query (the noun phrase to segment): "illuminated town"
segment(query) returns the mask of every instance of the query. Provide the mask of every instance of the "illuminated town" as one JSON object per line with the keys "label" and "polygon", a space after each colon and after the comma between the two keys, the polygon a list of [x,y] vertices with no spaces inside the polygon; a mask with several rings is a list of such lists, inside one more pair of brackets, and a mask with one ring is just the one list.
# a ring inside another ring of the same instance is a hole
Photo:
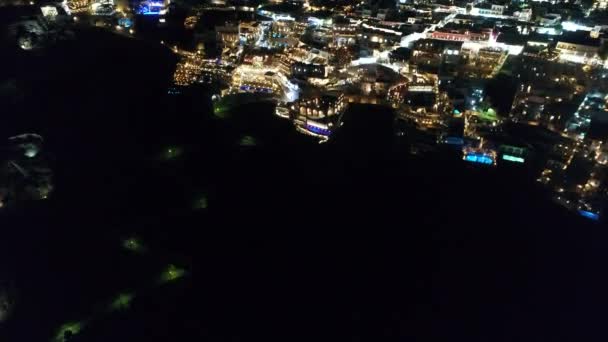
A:
{"label": "illuminated town", "polygon": [[[606,4],[598,0],[589,8],[541,2],[511,4],[503,2],[422,3],[399,0],[392,8],[373,3],[342,3],[334,6],[306,1],[281,2],[251,6],[217,2],[188,8],[183,24],[186,30],[193,31],[192,40],[183,46],[159,40],[181,59],[175,71],[173,92],[196,83],[215,82],[222,85],[214,99],[247,93],[275,100],[277,117],[292,121],[296,130],[325,142],[341,124],[342,115],[350,104],[365,103],[391,106],[399,119],[435,136],[438,145],[450,145],[463,153],[463,160],[483,165],[526,164],[533,158],[547,162],[537,180],[555,191],[555,200],[587,217],[599,219],[602,199],[606,194],[602,170],[608,162],[608,146],[604,136],[590,133],[595,122],[599,126],[606,124],[607,69],[603,25],[600,15]],[[88,23],[137,38],[138,21],[152,17],[161,28],[171,17],[171,10],[184,4],[149,0],[134,6],[120,2],[84,0],[43,5],[37,22],[46,21],[51,25],[28,25],[29,33],[20,29],[19,44],[25,50],[44,44],[43,39],[54,32],[40,33],[44,28]],[[544,127],[555,136],[550,151],[538,151],[531,142],[509,135],[504,128],[513,123]],[[512,77],[517,87],[510,108],[497,108],[492,94],[486,92],[488,85],[507,76]],[[564,177],[569,168],[579,168],[578,161],[589,163],[586,180],[572,183]],[[214,16],[226,19],[220,24],[210,27],[201,23]],[[218,53],[210,56],[203,46],[215,43]]]}
{"label": "illuminated town", "polygon": [[[250,131],[259,124],[250,117],[242,127],[232,123],[236,112],[247,113],[270,109],[273,121],[263,127],[288,127],[297,139],[304,139],[318,150],[292,147],[280,156],[299,156],[307,161],[293,170],[260,152],[264,161],[283,180],[272,185],[308,195],[306,206],[279,204],[275,210],[306,218],[313,227],[330,205],[316,206],[317,200],[338,190],[318,180],[328,176],[317,151],[341,151],[340,137],[348,136],[350,112],[363,112],[371,128],[372,116],[389,113],[392,131],[380,138],[364,129],[358,140],[362,144],[388,140],[397,157],[408,156],[408,167],[417,163],[454,161],[473,179],[479,174],[532,180],[516,192],[523,194],[533,188],[541,192],[547,202],[581,221],[600,227],[608,215],[608,1],[604,0],[478,0],[470,1],[448,0],[334,0],[212,0],[198,1],[176,0],[15,0],[0,7],[7,40],[25,56],[41,55],[63,43],[80,40],[82,30],[93,30],[161,51],[172,59],[170,85],[163,89],[163,104],[179,115],[198,105],[196,115],[209,108],[212,118],[199,121],[210,135],[235,129],[223,138],[231,148],[212,153],[235,163],[252,158],[236,155],[278,144],[283,133],[271,132],[263,139]],[[12,133],[1,139],[0,211],[18,210],[29,203],[49,203],[73,173],[93,172],[94,166],[71,172],[56,172],[58,148],[69,144],[48,143],[43,124],[38,132]],[[56,331],[55,341],[65,341],[117,311],[127,311],[139,295],[191,276],[190,268],[168,259],[151,285],[132,286],[117,292],[107,309],[92,311],[89,321],[71,321]],[[170,179],[174,173],[161,168],[185,169],[194,151],[212,149],[207,145],[193,147],[186,134],[199,138],[196,125],[186,124],[172,133],[178,137],[143,158],[150,166],[133,174],[159,174]],[[213,169],[219,163],[200,158],[201,168],[178,177],[190,210],[199,213],[213,209],[216,184],[188,184],[200,174],[222,176],[234,173],[257,175],[257,169],[220,171]],[[118,106],[131,110],[139,102],[162,102],[154,95],[129,100],[129,89],[102,89],[105,98],[126,101]],[[153,251],[136,236],[123,237],[122,248],[133,258],[144,258]],[[0,323],[18,309],[19,301],[11,299],[0,278]],[[134,134],[130,146],[109,151],[128,155],[111,163],[129,163],[130,154],[152,148]],[[359,152],[337,156],[348,161],[331,176],[373,164],[377,159],[358,163]],[[124,119],[124,127],[145,127],[145,114],[133,119]],[[517,211],[516,205],[497,208],[492,221]],[[461,215],[474,217],[477,203],[485,200],[476,196]],[[107,76],[118,84],[135,76],[121,71]],[[157,187],[145,196],[164,198],[162,185],[153,183],[140,188]],[[20,84],[18,80],[1,88],[17,98]],[[70,67],[65,72],[78,74],[84,84],[89,71]],[[486,185],[476,179],[465,186],[473,193]],[[67,55],[64,60],[86,59],[95,60],[95,56]],[[155,75],[159,69],[147,68],[136,75]],[[401,171],[385,176],[398,184]],[[121,59],[103,60],[103,64],[118,65]],[[107,198],[109,202],[125,194],[118,191]],[[73,153],[87,155],[74,142]],[[174,128],[173,116],[167,115],[167,127]],[[305,186],[299,181],[306,178],[316,178]],[[335,210],[335,216],[348,215],[348,211]],[[163,138],[161,129],[150,133]],[[91,186],[91,198],[99,188]],[[113,136],[107,125],[104,135]],[[137,56],[132,58],[142,60],[153,57]],[[361,201],[376,201],[362,196]]]}

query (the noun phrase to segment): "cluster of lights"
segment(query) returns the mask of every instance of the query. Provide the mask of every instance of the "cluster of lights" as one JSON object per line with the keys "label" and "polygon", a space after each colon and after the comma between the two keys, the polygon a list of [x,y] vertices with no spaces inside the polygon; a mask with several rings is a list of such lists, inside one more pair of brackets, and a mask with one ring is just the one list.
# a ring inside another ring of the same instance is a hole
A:
{"label": "cluster of lights", "polygon": [[69,10],[70,8],[71,13],[80,13],[88,11],[89,1],[87,0],[71,0],[67,2],[68,6]]}
{"label": "cluster of lights", "polygon": [[202,72],[204,68],[204,62],[201,55],[197,54],[186,54],[183,58],[177,65],[174,75],[173,79],[175,84],[179,86],[187,86],[192,84],[197,81]]}
{"label": "cluster of lights", "polygon": [[144,15],[162,15],[166,13],[166,11],[165,6],[163,2],[153,1],[148,1],[150,2],[145,2],[141,4],[140,8],[138,9],[138,13]]}
{"label": "cluster of lights", "polygon": [[[509,54],[520,54],[522,47],[515,51],[508,45],[496,42],[496,34],[489,29],[474,30],[472,25],[465,25],[453,12],[438,23],[429,26],[422,32],[405,35],[392,23],[368,21],[364,19],[350,25],[333,25],[329,22],[312,17],[305,23],[296,22],[294,18],[258,8],[258,13],[274,18],[274,23],[249,26],[240,23],[236,32],[226,32],[226,39],[235,39],[235,43],[251,44],[250,38],[259,38],[255,45],[268,46],[266,41],[279,40],[289,37],[296,39],[302,33],[295,29],[315,25],[315,32],[332,41],[329,46],[339,43],[342,36],[355,37],[358,33],[361,38],[380,43],[389,42],[399,38],[402,46],[410,46],[419,39],[429,38],[464,42],[461,49],[448,47],[435,52],[432,46],[416,47],[412,50],[413,59],[422,59],[427,65],[426,60],[449,58],[453,60],[462,57],[468,62],[463,67],[465,75],[478,78],[492,78],[500,71]],[[174,83],[178,86],[188,86],[200,79],[202,74],[231,79],[231,92],[253,92],[270,94],[276,97],[287,93],[291,107],[277,107],[277,115],[288,118],[304,114],[312,120],[331,115],[329,109],[313,108],[312,104],[296,101],[299,89],[285,77],[291,72],[308,75],[316,73],[331,73],[333,69],[328,63],[330,59],[325,52],[301,47],[286,49],[278,63],[271,60],[250,61],[252,65],[241,64],[230,74],[221,67],[207,63],[197,54],[178,52],[183,56],[174,73]],[[452,115],[452,109],[445,105],[447,97],[438,87],[440,83],[436,80],[428,82],[418,82],[415,77],[404,82],[400,79],[383,90],[394,107],[402,109],[401,115],[412,118],[418,123],[428,127],[445,123],[442,114]],[[307,84],[333,90],[343,85],[362,82],[365,76],[362,71],[366,64],[383,64],[404,76],[418,72],[391,62],[388,56],[390,49],[352,61],[350,66],[361,66],[357,72],[343,70],[349,78],[338,80],[329,77],[325,83],[309,79]],[[465,151],[464,160],[474,163],[496,165],[497,156],[495,152],[483,150]],[[407,101],[407,93],[433,93],[437,96],[434,105],[418,108]],[[471,109],[464,113],[454,112],[453,116],[463,117],[465,121],[465,136],[475,133],[474,129],[467,131],[466,120],[474,115],[482,119],[490,118],[494,127],[500,122],[477,110],[473,101]],[[299,128],[312,135],[329,136],[330,128],[305,121]],[[162,14],[163,2],[148,0],[140,13],[147,15]],[[501,15],[503,8],[499,6],[491,9],[477,8],[470,14],[489,17]],[[526,163],[525,159],[518,154],[500,154],[501,161],[515,163]],[[184,23],[185,27],[191,29],[195,27],[198,17],[187,17]],[[565,21],[563,29],[590,30]],[[445,143],[463,146],[462,138],[450,137]],[[588,117],[579,118],[580,108],[575,117],[579,120],[577,128],[588,123]],[[562,43],[556,47],[564,54],[573,49]],[[248,145],[249,139],[243,138],[241,144]],[[538,78],[545,75],[534,70]],[[346,45],[350,45],[350,40],[341,40]],[[482,121],[472,120],[473,124]],[[166,158],[171,159],[168,152]]]}
{"label": "cluster of lights", "polygon": [[291,82],[281,71],[279,68],[270,68],[259,66],[240,65],[233,73],[232,84],[232,92],[252,92],[271,93],[283,96],[287,103],[293,101],[298,97],[299,91],[299,87]]}
{"label": "cluster of lights", "polygon": [[190,29],[194,29],[197,23],[198,19],[198,17],[196,16],[190,16],[185,19],[184,24],[185,28]]}

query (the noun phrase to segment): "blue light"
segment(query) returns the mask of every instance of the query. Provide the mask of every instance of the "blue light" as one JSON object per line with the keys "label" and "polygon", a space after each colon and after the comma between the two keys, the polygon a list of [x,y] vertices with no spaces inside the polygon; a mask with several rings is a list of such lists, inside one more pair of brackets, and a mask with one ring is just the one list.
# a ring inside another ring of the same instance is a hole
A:
{"label": "blue light", "polygon": [[128,18],[122,18],[118,20],[119,25],[120,25],[126,28],[128,28],[132,26],[132,20]]}
{"label": "blue light", "polygon": [[480,164],[491,165],[493,164],[493,159],[489,156],[485,154],[481,153],[470,153],[465,156],[465,160],[469,162],[480,163]]}
{"label": "blue light", "polygon": [[152,11],[149,7],[145,6],[141,6],[139,9],[138,13],[144,15],[158,15],[161,13],[157,11]]}
{"label": "blue light", "polygon": [[582,216],[592,220],[597,221],[599,220],[599,215],[595,213],[584,210],[578,210],[579,214]]}
{"label": "blue light", "polygon": [[320,134],[322,135],[329,136],[331,132],[327,129],[324,129],[316,126],[310,125],[306,125],[306,128],[310,131],[314,133]]}
{"label": "blue light", "polygon": [[164,6],[165,5],[161,2],[145,2],[141,4],[139,8],[138,13],[144,15],[158,15],[162,14],[160,13]]}

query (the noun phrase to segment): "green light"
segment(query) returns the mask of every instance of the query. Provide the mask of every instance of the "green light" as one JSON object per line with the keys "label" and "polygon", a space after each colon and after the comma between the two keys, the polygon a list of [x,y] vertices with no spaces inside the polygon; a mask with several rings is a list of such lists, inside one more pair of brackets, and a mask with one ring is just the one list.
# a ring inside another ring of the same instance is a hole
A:
{"label": "green light", "polygon": [[134,298],[134,294],[132,293],[121,293],[114,299],[110,305],[110,309],[114,311],[127,310],[130,306],[131,302]]}
{"label": "green light", "polygon": [[66,336],[75,335],[79,333],[82,329],[84,325],[82,322],[69,322],[67,323],[62,325],[55,336],[54,341],[57,342],[63,342],[67,341]]}
{"label": "green light", "polygon": [[208,206],[208,200],[206,196],[204,195],[202,195],[199,199],[194,202],[193,207],[195,209],[206,209]]}
{"label": "green light", "polygon": [[477,112],[479,113],[479,117],[482,119],[490,121],[494,121],[498,120],[496,111],[494,109],[490,108],[489,108],[485,111]]}
{"label": "green light", "polygon": [[502,157],[503,160],[511,161],[514,162],[523,163],[525,162],[524,158],[508,155],[504,154]]}
{"label": "green light", "polygon": [[181,148],[174,146],[173,146],[165,149],[162,154],[162,158],[165,160],[171,160],[176,158],[180,156],[182,153],[183,152]]}
{"label": "green light", "polygon": [[144,251],[145,249],[140,240],[134,237],[126,239],[122,242],[123,248],[124,248],[130,251],[140,253]]}
{"label": "green light", "polygon": [[172,264],[171,263],[163,273],[162,272],[161,278],[161,282],[169,282],[174,281],[184,276],[185,275],[185,271],[186,270],[179,268]]}
{"label": "green light", "polygon": [[218,104],[214,104],[214,115],[219,118],[222,119],[224,119],[228,117],[229,113],[229,108],[223,105]]}
{"label": "green light", "polygon": [[257,143],[255,138],[247,135],[247,136],[242,137],[242,138],[239,143],[240,146],[255,146]]}

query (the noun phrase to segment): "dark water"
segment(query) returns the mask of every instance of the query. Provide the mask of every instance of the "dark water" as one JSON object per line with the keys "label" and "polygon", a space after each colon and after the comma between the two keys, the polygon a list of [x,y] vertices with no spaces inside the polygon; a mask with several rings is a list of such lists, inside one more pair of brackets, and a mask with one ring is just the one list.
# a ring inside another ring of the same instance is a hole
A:
{"label": "dark water", "polygon": [[[575,217],[549,202],[526,175],[507,170],[482,170],[439,155],[412,159],[393,137],[391,111],[365,106],[350,110],[343,128],[330,143],[320,145],[296,133],[289,123],[273,116],[272,105],[262,104],[236,108],[231,120],[214,119],[206,89],[196,87],[177,98],[166,95],[176,59],[159,45],[115,37],[99,32],[81,32],[75,42],[66,42],[40,54],[14,54],[5,77],[15,79],[24,98],[3,115],[2,135],[34,130],[46,138],[45,148],[55,173],[56,192],[47,202],[26,204],[0,215],[3,236],[0,245],[2,274],[14,281],[18,290],[14,316],[0,327],[1,341],[49,341],[61,325],[69,321],[83,321],[87,324],[74,341],[302,340],[409,340],[424,341],[603,340],[607,278],[604,273],[606,235],[603,228]],[[107,306],[122,291],[136,294],[129,310],[108,313]],[[158,278],[170,263],[187,270],[185,277],[163,285]],[[121,248],[121,238],[137,235],[146,247],[146,253],[134,254]],[[193,204],[204,195],[209,208],[193,211]],[[165,159],[168,148],[181,152],[175,159]],[[240,146],[245,135],[252,138],[256,146]]]}

